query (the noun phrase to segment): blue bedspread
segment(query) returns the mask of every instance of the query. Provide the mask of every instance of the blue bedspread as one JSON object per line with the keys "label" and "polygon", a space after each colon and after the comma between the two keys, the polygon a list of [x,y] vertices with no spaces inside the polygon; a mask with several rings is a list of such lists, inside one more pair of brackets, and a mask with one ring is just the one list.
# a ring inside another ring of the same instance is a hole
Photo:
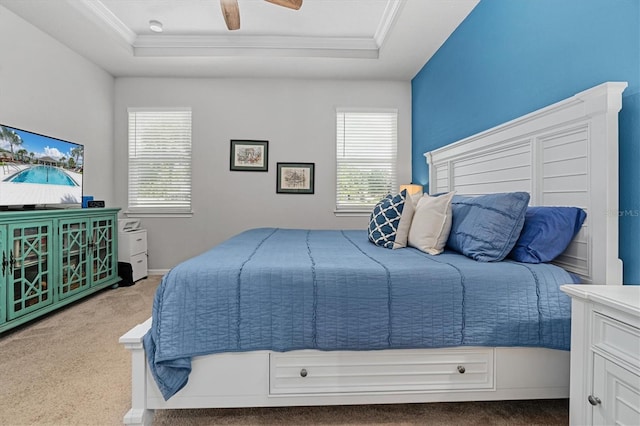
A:
{"label": "blue bedspread", "polygon": [[336,350],[371,350],[393,348],[430,348],[460,346],[520,346],[541,347],[568,350],[570,342],[570,299],[558,289],[561,284],[574,282],[572,275],[558,267],[547,264],[525,264],[513,262],[481,263],[452,252],[432,256],[412,248],[391,250],[369,243],[366,231],[334,231],[261,228],[243,232],[203,254],[182,263],[166,274],[154,298],[152,327],[143,340],[151,370],[165,399],[169,398],[186,384],[191,368],[191,357],[218,352],[264,350],[284,351],[300,349]]}

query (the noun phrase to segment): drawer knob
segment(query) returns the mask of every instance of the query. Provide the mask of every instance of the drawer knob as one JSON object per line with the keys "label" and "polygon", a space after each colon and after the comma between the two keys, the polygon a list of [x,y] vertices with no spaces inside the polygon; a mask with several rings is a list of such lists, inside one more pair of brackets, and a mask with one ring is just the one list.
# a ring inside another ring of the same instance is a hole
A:
{"label": "drawer knob", "polygon": [[300,372],[300,376],[304,378],[305,377],[306,377],[308,373],[306,369],[302,368]]}
{"label": "drawer knob", "polygon": [[457,366],[457,370],[460,374],[464,374],[466,370],[464,366],[460,365]]}
{"label": "drawer knob", "polygon": [[595,406],[601,404],[601,400],[597,397],[590,395],[589,394],[588,399],[589,403],[593,406]]}

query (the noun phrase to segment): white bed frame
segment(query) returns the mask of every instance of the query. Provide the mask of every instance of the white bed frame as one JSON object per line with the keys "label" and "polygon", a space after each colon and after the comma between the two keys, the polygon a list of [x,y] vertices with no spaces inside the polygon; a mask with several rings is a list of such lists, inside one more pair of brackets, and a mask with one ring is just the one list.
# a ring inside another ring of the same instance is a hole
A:
{"label": "white bed frame", "polygon": [[[564,398],[569,396],[569,352],[541,348],[467,347],[419,350],[390,350],[359,352],[327,352],[308,350],[281,353],[266,351],[216,354],[194,358],[189,383],[168,401],[164,401],[148,369],[141,339],[152,323],[150,319],[125,333],[119,340],[132,354],[132,407],[124,418],[124,423],[134,425],[151,424],[155,409],[397,403],[488,400]],[[496,127],[426,154],[430,170],[431,193],[455,190],[460,194],[481,194],[512,191],[529,191],[532,205],[567,205],[583,207],[588,214],[585,224],[573,244],[557,262],[565,268],[580,275],[585,282],[615,285],[622,284],[622,264],[618,257],[618,113],[621,108],[621,95],[627,84],[623,82],[609,82],[587,90],[567,99]]]}

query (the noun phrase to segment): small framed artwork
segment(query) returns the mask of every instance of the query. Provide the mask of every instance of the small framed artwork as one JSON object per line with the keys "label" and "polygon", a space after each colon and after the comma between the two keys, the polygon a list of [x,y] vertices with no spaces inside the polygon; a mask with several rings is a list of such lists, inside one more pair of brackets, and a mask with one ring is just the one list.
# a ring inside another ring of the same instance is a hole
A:
{"label": "small framed artwork", "polygon": [[230,151],[230,170],[235,171],[268,171],[268,141],[256,140],[231,140]]}
{"label": "small framed artwork", "polygon": [[277,163],[277,193],[308,194],[314,194],[314,173],[315,163]]}

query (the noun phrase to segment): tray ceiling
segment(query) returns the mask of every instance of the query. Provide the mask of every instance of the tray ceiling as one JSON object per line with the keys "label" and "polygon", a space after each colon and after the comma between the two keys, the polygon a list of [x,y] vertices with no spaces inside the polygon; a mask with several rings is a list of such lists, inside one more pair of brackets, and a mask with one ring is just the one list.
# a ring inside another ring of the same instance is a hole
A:
{"label": "tray ceiling", "polygon": [[[262,0],[238,0],[242,27],[235,31],[227,31],[218,0],[0,0],[0,4],[115,76],[341,78],[409,80],[414,76],[480,0],[305,0],[300,10],[287,9]],[[160,21],[164,30],[160,33],[153,32],[148,25],[151,20]]]}

